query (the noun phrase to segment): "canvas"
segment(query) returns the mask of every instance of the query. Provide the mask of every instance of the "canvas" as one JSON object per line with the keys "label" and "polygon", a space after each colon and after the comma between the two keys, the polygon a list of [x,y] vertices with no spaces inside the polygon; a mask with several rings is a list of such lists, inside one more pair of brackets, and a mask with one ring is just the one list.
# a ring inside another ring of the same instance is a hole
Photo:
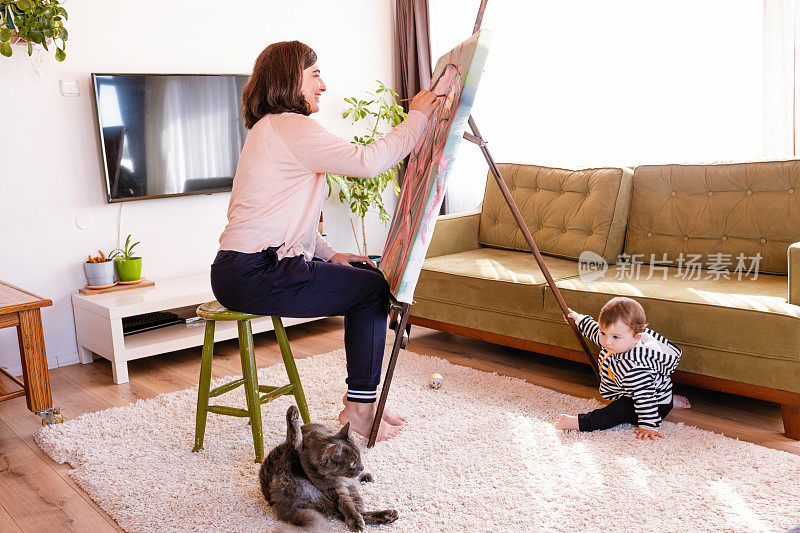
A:
{"label": "canvas", "polygon": [[398,203],[383,252],[380,267],[389,283],[392,293],[399,303],[412,303],[414,292],[446,190],[448,174],[465,130],[487,55],[490,33],[482,29],[440,58],[433,73],[430,90],[444,96],[429,120],[427,131],[411,152]]}

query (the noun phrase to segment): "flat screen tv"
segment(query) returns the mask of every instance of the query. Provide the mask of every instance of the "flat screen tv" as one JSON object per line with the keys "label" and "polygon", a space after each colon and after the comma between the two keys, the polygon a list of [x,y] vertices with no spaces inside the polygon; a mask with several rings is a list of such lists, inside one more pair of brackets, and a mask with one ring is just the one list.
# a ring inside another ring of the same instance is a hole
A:
{"label": "flat screen tv", "polygon": [[240,109],[243,89],[248,79],[247,75],[127,74],[106,74],[93,73],[92,78],[108,202],[230,191],[246,133]]}

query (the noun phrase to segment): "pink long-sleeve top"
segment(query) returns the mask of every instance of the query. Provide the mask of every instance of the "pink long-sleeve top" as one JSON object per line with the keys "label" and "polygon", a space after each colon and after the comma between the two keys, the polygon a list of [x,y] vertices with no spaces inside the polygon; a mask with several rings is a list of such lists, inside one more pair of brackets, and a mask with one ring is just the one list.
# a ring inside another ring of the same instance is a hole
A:
{"label": "pink long-sleeve top", "polygon": [[367,146],[354,145],[330,133],[313,118],[296,113],[267,114],[255,124],[248,134],[239,160],[228,208],[228,223],[220,237],[220,250],[231,250],[246,253],[255,253],[270,247],[280,247],[277,252],[278,258],[304,255],[308,261],[315,256],[327,261],[337,253],[317,231],[318,223],[326,188],[325,174],[330,173],[363,178],[372,178],[395,165],[408,154],[425,132],[428,118],[420,111],[411,111],[404,121],[383,138]]}

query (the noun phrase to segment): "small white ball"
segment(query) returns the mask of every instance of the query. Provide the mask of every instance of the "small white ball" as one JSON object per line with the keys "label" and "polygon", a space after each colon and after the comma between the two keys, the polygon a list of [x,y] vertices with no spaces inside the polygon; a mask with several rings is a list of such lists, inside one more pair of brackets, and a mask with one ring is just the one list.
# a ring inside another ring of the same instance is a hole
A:
{"label": "small white ball", "polygon": [[439,373],[435,373],[430,376],[429,381],[429,387],[433,389],[438,389],[442,386],[443,382],[443,378]]}

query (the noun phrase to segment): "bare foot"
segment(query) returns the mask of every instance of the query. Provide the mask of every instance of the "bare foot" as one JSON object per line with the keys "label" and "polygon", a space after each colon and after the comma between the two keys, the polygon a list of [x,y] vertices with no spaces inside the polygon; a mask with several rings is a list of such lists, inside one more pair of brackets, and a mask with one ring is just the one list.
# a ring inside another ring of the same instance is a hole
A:
{"label": "bare foot", "polygon": [[554,424],[556,429],[563,430],[579,430],[578,418],[579,417],[565,414],[561,414]]}
{"label": "bare foot", "polygon": [[[349,422],[352,430],[368,439],[376,409],[376,403],[370,403],[350,402],[345,400],[345,406],[339,415],[339,421],[343,425]],[[376,438],[376,442],[380,442],[395,437],[400,433],[401,429],[400,425],[393,425],[382,419],[380,423]]]}
{"label": "bare foot", "polygon": [[395,414],[385,407],[382,416],[382,420],[388,423],[393,426],[401,426],[405,425],[407,421],[406,418]]}
{"label": "bare foot", "polygon": [[688,409],[692,407],[689,401],[686,397],[678,395],[673,395],[673,408],[678,409]]}
{"label": "bare foot", "polygon": [[[401,426],[406,424],[407,420],[406,418],[395,414],[388,409],[385,405],[382,415],[382,420],[393,426]],[[346,393],[343,397],[343,403],[346,407],[348,405],[347,400],[347,396]]]}

